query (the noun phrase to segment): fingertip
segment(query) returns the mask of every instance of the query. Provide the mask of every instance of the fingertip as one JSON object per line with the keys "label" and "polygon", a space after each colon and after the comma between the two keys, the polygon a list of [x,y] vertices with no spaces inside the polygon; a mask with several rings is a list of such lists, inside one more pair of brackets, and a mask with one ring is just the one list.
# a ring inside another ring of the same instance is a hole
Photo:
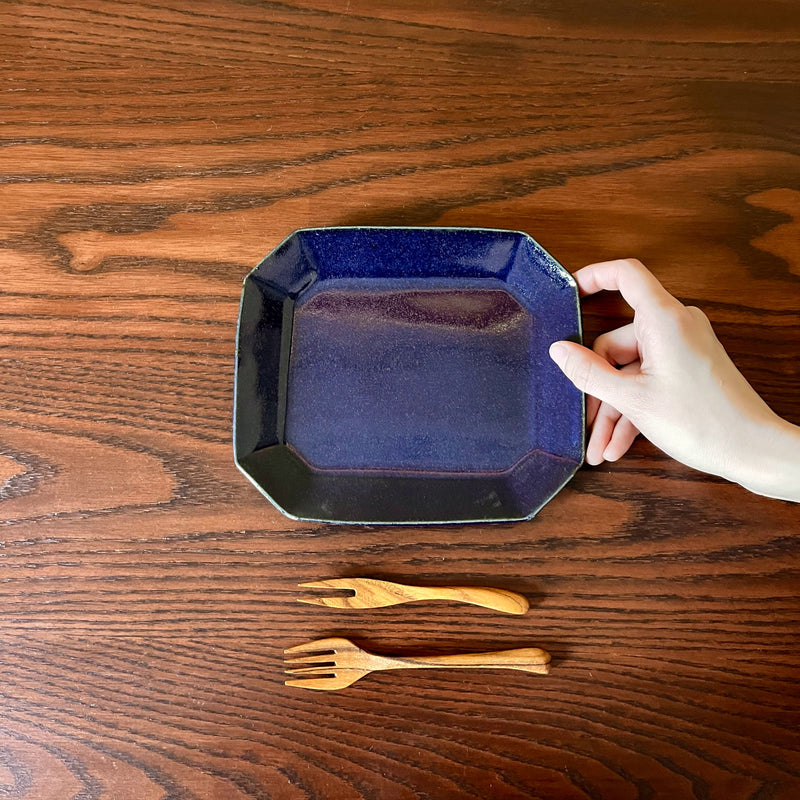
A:
{"label": "fingertip", "polygon": [[611,462],[615,462],[628,452],[634,441],[639,434],[638,429],[627,418],[622,417],[617,423],[610,439],[604,450],[603,455],[604,459]]}
{"label": "fingertip", "polygon": [[568,356],[568,344],[563,341],[556,341],[549,346],[549,356],[561,369]]}
{"label": "fingertip", "polygon": [[590,466],[598,466],[603,463],[604,459],[602,455],[598,456],[590,454],[588,450],[585,457],[585,463]]}
{"label": "fingertip", "polygon": [[594,396],[611,398],[620,386],[621,373],[607,361],[585,346],[571,341],[561,340],[552,343],[549,348],[550,356],[564,374],[580,391]]}
{"label": "fingertip", "polygon": [[654,275],[638,258],[622,258],[590,264],[576,271],[573,276],[579,288],[581,296],[591,295],[602,290],[619,291],[628,304],[635,310],[639,310],[655,303],[677,302]]}
{"label": "fingertip", "polygon": [[604,452],[610,437],[606,436],[601,441],[600,437],[604,431],[593,431],[592,435],[587,445],[585,453],[585,461],[591,466],[596,466],[604,462]]}

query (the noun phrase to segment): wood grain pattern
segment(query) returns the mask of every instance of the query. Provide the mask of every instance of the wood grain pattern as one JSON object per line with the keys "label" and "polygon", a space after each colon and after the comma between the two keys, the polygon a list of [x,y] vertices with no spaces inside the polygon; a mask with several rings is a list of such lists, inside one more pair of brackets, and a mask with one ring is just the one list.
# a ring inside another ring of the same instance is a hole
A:
{"label": "wood grain pattern", "polygon": [[[680,297],[705,309],[737,364],[778,413],[800,424],[800,13],[794,3],[589,0],[531,3],[415,0],[147,1],[23,0],[0,3],[0,793],[27,800],[246,800],[465,798],[792,800],[800,794],[798,538],[800,511],[682,467],[641,441],[621,463],[584,470],[529,524],[431,528],[353,528],[293,522],[281,516],[233,469],[230,438],[234,330],[242,276],[296,227],[350,224],[480,225],[526,230],[570,268],[609,257],[638,256]],[[282,651],[302,641],[336,634],[399,656],[541,646],[554,656],[549,677],[488,671],[475,681],[466,671],[377,674],[342,693],[310,693],[283,686]],[[522,618],[434,603],[347,614],[296,604],[296,584],[315,577],[362,574],[405,582],[499,586],[526,594],[533,608]],[[629,318],[618,298],[602,296],[583,304],[587,339]]]}
{"label": "wood grain pattern", "polygon": [[[411,602],[439,600],[476,605],[502,613],[521,615],[526,613],[530,607],[529,601],[524,595],[495,587],[465,586],[460,587],[424,586],[411,585],[362,577],[343,578],[319,580],[300,584],[301,588],[327,589],[327,592],[309,593],[308,597],[298,597],[299,602],[338,609],[371,609],[387,607]],[[353,594],[342,594],[342,589]]]}
{"label": "wood grain pattern", "polygon": [[464,653],[444,655],[407,656],[400,657],[375,654],[365,650],[346,638],[338,637],[328,637],[294,646],[286,650],[286,686],[316,691],[335,691],[342,690],[375,671],[406,669],[512,669],[545,675],[549,673],[550,654],[540,648],[519,648],[481,653]]}

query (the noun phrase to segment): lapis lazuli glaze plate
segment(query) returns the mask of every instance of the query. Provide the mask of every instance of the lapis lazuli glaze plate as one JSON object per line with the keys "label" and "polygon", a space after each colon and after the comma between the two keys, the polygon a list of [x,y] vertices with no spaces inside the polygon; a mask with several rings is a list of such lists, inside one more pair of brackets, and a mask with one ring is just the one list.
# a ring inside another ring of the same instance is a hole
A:
{"label": "lapis lazuli glaze plate", "polygon": [[295,519],[347,523],[436,523],[520,520],[530,518],[568,482],[584,459],[584,399],[548,357],[549,344],[560,339],[581,340],[578,292],[572,277],[527,234],[512,231],[456,228],[354,228],[305,229],[293,233],[245,278],[239,319],[235,389],[234,446],[237,466],[282,512]]}

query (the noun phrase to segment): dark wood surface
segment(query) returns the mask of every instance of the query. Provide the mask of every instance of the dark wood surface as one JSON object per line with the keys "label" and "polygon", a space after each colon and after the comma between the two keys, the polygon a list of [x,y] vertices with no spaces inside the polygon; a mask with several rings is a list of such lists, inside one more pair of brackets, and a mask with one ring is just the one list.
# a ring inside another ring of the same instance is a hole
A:
{"label": "dark wood surface", "polygon": [[[234,334],[242,276],[296,227],[347,224],[477,225],[526,230],[571,269],[605,258],[637,255],[682,299],[705,309],[735,361],[777,412],[800,424],[800,9],[793,2],[505,1],[340,0],[115,2],[0,2],[0,796],[32,800],[535,798],[786,800],[800,796],[798,506],[762,498],[674,463],[642,440],[619,464],[585,469],[530,523],[413,528],[354,528],[292,522],[275,511],[233,467],[230,439]],[[283,687],[282,648],[329,634],[345,634],[378,651],[405,654],[543,645],[555,655],[551,676],[438,671],[373,675],[341,693],[321,694]],[[294,602],[300,580],[357,574],[441,583],[489,584],[525,592],[533,608],[523,619],[434,603],[343,615]],[[625,306],[609,295],[583,305],[588,340],[628,318]]]}

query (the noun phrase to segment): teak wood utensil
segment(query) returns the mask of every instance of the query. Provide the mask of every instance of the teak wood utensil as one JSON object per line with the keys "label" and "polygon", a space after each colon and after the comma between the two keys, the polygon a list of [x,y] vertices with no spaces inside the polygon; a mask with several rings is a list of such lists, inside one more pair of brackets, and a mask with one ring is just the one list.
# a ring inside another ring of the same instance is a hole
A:
{"label": "teak wood utensil", "polygon": [[321,588],[346,589],[354,591],[355,595],[345,597],[329,596],[298,598],[300,602],[340,609],[371,609],[424,600],[446,600],[471,604],[506,613],[520,615],[528,612],[529,602],[523,595],[507,590],[495,588],[464,586],[432,587],[415,586],[368,578],[340,578],[307,582],[298,585],[303,588]]}
{"label": "teak wood utensil", "polygon": [[316,690],[329,691],[345,688],[371,672],[384,670],[432,668],[497,669],[513,669],[540,674],[549,674],[550,653],[538,648],[524,648],[491,652],[436,656],[396,657],[377,655],[364,650],[346,638],[326,638],[295,646],[284,651],[286,655],[299,655],[299,657],[286,659],[286,673],[297,677],[285,681],[285,685]]}

